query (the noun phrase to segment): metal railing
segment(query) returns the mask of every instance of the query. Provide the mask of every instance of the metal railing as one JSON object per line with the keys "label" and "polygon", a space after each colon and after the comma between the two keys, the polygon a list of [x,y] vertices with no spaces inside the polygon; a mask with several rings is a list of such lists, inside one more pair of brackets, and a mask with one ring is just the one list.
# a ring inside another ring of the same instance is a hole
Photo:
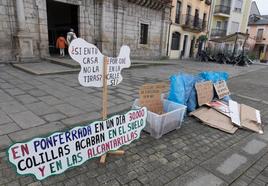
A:
{"label": "metal railing", "polygon": [[221,37],[226,36],[227,32],[227,30],[225,29],[212,29],[211,32],[211,37]]}
{"label": "metal railing", "polygon": [[205,31],[206,29],[207,22],[202,19],[199,18],[199,17],[186,14],[187,15],[181,15],[180,18],[181,16],[180,20],[180,24],[185,28],[192,30],[202,32],[200,31]]}
{"label": "metal railing", "polygon": [[256,40],[257,41],[263,41],[263,36],[261,35],[257,35]]}
{"label": "metal railing", "polygon": [[226,14],[230,15],[230,10],[231,10],[230,6],[220,5],[216,5],[215,8],[214,12],[215,14],[219,13]]}

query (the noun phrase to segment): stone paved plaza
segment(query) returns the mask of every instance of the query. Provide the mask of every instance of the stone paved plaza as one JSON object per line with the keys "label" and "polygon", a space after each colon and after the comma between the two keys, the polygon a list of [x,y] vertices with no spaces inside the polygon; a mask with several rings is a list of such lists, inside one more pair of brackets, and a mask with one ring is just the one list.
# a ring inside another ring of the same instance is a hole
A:
{"label": "stone paved plaza", "polygon": [[[268,185],[268,128],[265,126],[265,135],[260,135],[244,130],[239,130],[233,135],[205,126],[191,117],[186,117],[181,128],[168,134],[157,140],[153,138],[148,134],[143,132],[140,140],[122,148],[127,152],[123,157],[108,156],[106,165],[100,165],[96,159],[91,160],[79,167],[70,169],[63,174],[50,177],[42,181],[38,181],[32,176],[18,176],[7,162],[5,151],[10,143],[22,141],[53,132],[62,130],[101,118],[102,88],[84,88],[79,85],[77,79],[77,73],[73,73],[57,75],[35,76],[16,69],[9,65],[0,65],[0,72],[0,175],[0,184],[7,185],[144,185],[202,185],[206,186],[213,185]],[[169,61],[168,65],[149,65],[123,70],[123,82],[116,87],[109,87],[109,113],[112,114],[128,110],[138,96],[138,87],[145,83],[164,81],[168,81],[169,76],[180,71],[184,71],[195,74],[205,70],[224,70],[229,72],[231,77],[228,83],[233,99],[239,102],[244,103],[261,110],[263,124],[267,124],[268,116],[268,67],[261,65],[255,65],[248,67],[243,67],[186,61],[177,62]]]}

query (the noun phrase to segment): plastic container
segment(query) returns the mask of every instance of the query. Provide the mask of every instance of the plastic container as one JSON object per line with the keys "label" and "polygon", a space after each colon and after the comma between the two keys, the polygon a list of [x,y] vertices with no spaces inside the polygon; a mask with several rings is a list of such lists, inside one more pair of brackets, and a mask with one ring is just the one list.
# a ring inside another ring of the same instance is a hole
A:
{"label": "plastic container", "polygon": [[[169,132],[180,128],[184,117],[187,106],[179,104],[173,102],[166,99],[162,99],[163,103],[163,109],[165,113],[161,115],[159,115],[148,110],[147,117],[146,127],[145,125],[144,131],[148,132],[153,137],[157,139],[159,139],[163,135]],[[132,107],[133,109],[137,109],[140,108],[139,103],[139,99],[136,99]]]}

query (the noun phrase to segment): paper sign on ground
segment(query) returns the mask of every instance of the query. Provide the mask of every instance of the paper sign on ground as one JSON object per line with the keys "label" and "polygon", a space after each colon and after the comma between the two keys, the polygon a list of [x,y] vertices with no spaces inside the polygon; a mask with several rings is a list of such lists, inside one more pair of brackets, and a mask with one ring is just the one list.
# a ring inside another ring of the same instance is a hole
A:
{"label": "paper sign on ground", "polygon": [[216,92],[219,98],[220,99],[224,98],[226,96],[230,95],[230,92],[226,83],[226,81],[222,80],[220,81],[219,81],[216,83],[214,85]]}
{"label": "paper sign on ground", "polygon": [[241,127],[242,127],[240,120],[240,105],[236,102],[232,100],[229,100],[229,107],[231,120],[236,126]]}
{"label": "paper sign on ground", "polygon": [[229,117],[230,117],[230,111],[228,105],[220,101],[213,101],[207,104],[207,105],[212,108]]}
{"label": "paper sign on ground", "polygon": [[197,110],[190,113],[191,116],[194,116],[201,120],[205,124],[231,134],[235,133],[238,128],[232,125],[232,123],[229,117],[211,108],[203,107],[202,107],[198,109]]}
{"label": "paper sign on ground", "polygon": [[[89,87],[103,87],[103,66],[104,56],[95,45],[91,44],[80,38],[77,38],[72,41],[68,49],[71,57],[82,66],[78,78],[79,82],[82,86]],[[107,76],[107,85],[115,86],[121,82],[123,78],[122,79],[121,70],[124,68],[129,68],[131,64],[130,59],[130,50],[128,46],[122,46],[120,50],[119,56],[114,58],[112,57],[108,57]]]}
{"label": "paper sign on ground", "polygon": [[148,109],[149,110],[155,113],[162,114],[163,112],[163,105],[161,99],[161,94],[169,89],[169,84],[164,82],[160,83],[152,84],[146,84],[140,87],[139,94],[140,99],[139,100],[141,106],[146,106]]}
{"label": "paper sign on ground", "polygon": [[213,86],[211,81],[204,81],[206,82],[196,83],[195,86],[197,92],[198,104],[200,106],[202,106],[203,105],[211,102],[213,98]]}
{"label": "paper sign on ground", "polygon": [[65,132],[57,132],[43,138],[35,138],[27,142],[13,144],[8,150],[8,159],[15,167],[18,174],[24,175],[29,174],[33,174],[39,180],[45,179],[46,177],[59,174],[71,167],[79,166],[91,158],[98,157],[110,151],[116,150],[122,146],[129,144],[140,137],[141,130],[146,126],[147,109],[144,107],[137,110],[132,110],[122,115],[116,115],[104,121],[96,121],[85,126],[79,126]]}

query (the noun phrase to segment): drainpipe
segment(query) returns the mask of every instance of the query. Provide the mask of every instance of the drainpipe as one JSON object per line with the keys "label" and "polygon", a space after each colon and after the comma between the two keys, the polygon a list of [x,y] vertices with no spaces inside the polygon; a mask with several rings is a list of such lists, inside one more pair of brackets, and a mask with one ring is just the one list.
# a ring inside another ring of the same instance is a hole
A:
{"label": "drainpipe", "polygon": [[[210,30],[209,31],[211,20],[213,16],[211,13],[212,9],[212,6],[214,6],[213,1],[214,0],[212,0],[210,5],[208,19],[207,32],[206,36],[207,34],[207,39],[209,42]],[[206,47],[206,42],[208,41],[205,41],[205,45]]]}
{"label": "drainpipe", "polygon": [[171,15],[171,11],[174,6],[173,5],[170,9],[169,23],[168,34],[167,48],[166,56],[170,55],[169,54],[169,50],[170,36],[170,29],[172,24]]}

